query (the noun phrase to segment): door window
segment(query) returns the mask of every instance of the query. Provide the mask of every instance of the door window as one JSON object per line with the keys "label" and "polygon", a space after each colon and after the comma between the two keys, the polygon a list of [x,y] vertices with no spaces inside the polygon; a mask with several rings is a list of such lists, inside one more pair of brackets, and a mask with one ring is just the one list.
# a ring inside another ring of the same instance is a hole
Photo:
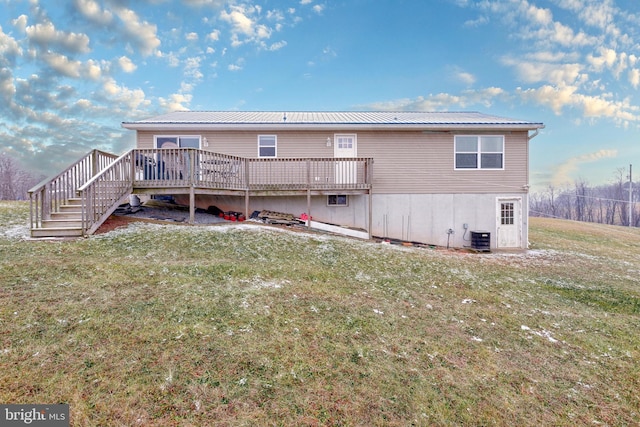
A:
{"label": "door window", "polygon": [[502,202],[501,205],[501,225],[514,225],[514,202]]}

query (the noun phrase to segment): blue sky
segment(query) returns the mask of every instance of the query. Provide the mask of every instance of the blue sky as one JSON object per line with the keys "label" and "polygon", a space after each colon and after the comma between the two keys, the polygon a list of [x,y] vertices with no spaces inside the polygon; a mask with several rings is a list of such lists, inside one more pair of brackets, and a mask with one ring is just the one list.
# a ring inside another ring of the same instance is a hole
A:
{"label": "blue sky", "polygon": [[220,0],[0,0],[0,152],[7,152],[28,166],[49,176],[95,147],[119,154],[134,146],[134,133],[121,128],[120,122],[141,119],[174,110],[386,110],[475,111],[544,123],[546,127],[531,143],[531,183],[534,190],[572,185],[576,179],[596,185],[613,181],[617,170],[635,162],[640,171],[640,3],[636,0],[275,0],[224,1]]}

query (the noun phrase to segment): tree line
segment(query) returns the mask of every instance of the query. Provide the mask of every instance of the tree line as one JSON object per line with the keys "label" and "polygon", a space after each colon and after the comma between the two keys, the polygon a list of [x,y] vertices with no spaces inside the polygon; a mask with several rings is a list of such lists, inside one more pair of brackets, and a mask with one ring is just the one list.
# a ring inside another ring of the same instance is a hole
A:
{"label": "tree line", "polygon": [[0,153],[0,200],[26,200],[28,197],[28,190],[40,182],[44,176],[27,170],[23,167],[12,157],[5,153]]}
{"label": "tree line", "polygon": [[616,225],[640,227],[640,182],[633,183],[630,204],[629,193],[629,177],[626,170],[622,168],[616,171],[615,179],[613,183],[591,187],[583,180],[576,180],[573,187],[557,188],[550,186],[544,191],[532,193],[529,199],[529,210],[530,216],[539,216]]}

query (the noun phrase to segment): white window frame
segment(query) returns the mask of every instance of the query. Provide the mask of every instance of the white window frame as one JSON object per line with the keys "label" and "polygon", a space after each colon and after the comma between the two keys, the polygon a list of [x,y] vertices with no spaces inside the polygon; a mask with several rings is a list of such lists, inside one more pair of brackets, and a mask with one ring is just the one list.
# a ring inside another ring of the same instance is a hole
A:
{"label": "white window frame", "polygon": [[[459,171],[470,170],[505,170],[505,139],[504,135],[456,135],[454,138],[454,169]],[[482,160],[483,154],[491,155],[492,154],[499,154],[501,157],[501,163],[500,167],[483,167]],[[458,167],[458,154],[474,154],[476,157],[476,163],[474,167]],[[487,140],[491,138],[499,138],[500,140],[501,149],[497,151],[493,150],[482,150],[482,145],[483,139]],[[475,149],[463,150],[458,150],[458,138],[476,138]]]}
{"label": "white window frame", "polygon": [[328,195],[327,198],[327,206],[334,207],[345,207],[349,206],[349,196],[347,195],[341,194],[338,194],[334,195]]}
{"label": "white window frame", "polygon": [[[265,134],[263,135],[258,135],[257,141],[258,157],[263,158],[273,158],[277,157],[277,135],[269,135]],[[261,148],[273,148],[274,152],[273,156],[269,155],[262,155]],[[268,138],[273,139],[273,145],[262,145],[262,138]]]}
{"label": "white window frame", "polygon": [[[154,135],[154,148],[162,148],[158,144],[158,139],[175,139],[175,143],[181,148],[183,148],[179,141],[183,138],[198,139],[198,147],[187,147],[190,148],[196,148],[201,149],[202,145],[202,135]],[[168,141],[163,141],[166,142]]]}

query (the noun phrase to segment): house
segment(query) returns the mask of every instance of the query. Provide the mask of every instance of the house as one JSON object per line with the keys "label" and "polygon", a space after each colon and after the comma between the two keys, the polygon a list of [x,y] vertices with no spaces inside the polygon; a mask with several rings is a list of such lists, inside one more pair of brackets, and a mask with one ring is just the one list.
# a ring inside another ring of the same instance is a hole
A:
{"label": "house", "polygon": [[[122,123],[122,127],[136,131],[136,148],[117,159],[109,158],[110,172],[102,171],[86,180],[112,182],[101,186],[122,199],[126,192],[152,194],[172,194],[180,202],[195,207],[239,211],[248,215],[257,209],[309,215],[315,221],[364,230],[371,236],[450,247],[468,247],[478,244],[492,248],[527,248],[528,233],[529,141],[545,126],[541,123],[510,119],[474,112],[298,112],[180,111],[138,121]],[[94,225],[109,213],[110,208],[98,210],[91,208],[88,221]],[[84,233],[92,232],[87,223]],[[89,191],[86,182],[81,191]]]}

